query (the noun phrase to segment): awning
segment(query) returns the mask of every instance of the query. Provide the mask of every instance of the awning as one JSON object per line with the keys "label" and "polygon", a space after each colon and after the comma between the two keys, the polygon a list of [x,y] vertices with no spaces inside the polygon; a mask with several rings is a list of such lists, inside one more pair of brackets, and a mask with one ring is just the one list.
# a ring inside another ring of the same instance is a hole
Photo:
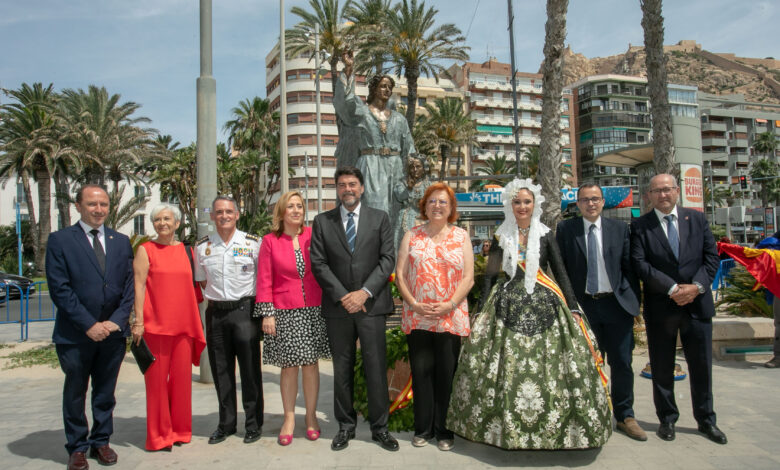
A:
{"label": "awning", "polygon": [[512,127],[506,126],[482,125],[477,125],[477,132],[487,132],[492,134],[511,135],[513,134]]}
{"label": "awning", "polygon": [[628,167],[632,168],[643,164],[652,162],[654,154],[653,143],[637,145],[621,148],[600,155],[594,158],[594,163],[604,166],[623,167]]}

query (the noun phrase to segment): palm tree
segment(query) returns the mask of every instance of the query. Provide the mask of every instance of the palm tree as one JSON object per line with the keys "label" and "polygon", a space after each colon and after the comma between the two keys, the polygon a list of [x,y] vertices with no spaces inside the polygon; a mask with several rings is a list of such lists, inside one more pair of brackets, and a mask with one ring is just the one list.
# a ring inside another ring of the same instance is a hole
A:
{"label": "palm tree", "polygon": [[272,112],[269,101],[255,96],[252,100],[246,99],[240,102],[238,107],[232,108],[233,119],[225,123],[224,128],[228,133],[228,147],[235,151],[239,160],[239,171],[243,174],[235,175],[243,182],[234,181],[230,188],[235,191],[232,196],[239,202],[244,195],[247,199],[242,206],[247,213],[254,213],[259,209],[260,201],[260,192],[256,190],[260,184],[260,178],[263,173],[267,174],[268,182],[268,187],[265,193],[267,199],[270,189],[280,174],[279,159],[279,138],[280,118],[278,112]]}
{"label": "palm tree", "polygon": [[467,51],[469,47],[463,45],[465,39],[460,30],[452,23],[435,26],[435,17],[438,12],[434,7],[426,8],[424,1],[410,0],[401,0],[394,13],[388,16],[385,26],[380,33],[362,46],[373,56],[388,57],[392,64],[384,70],[393,70],[396,75],[402,75],[406,78],[408,90],[408,106],[406,112],[407,122],[411,130],[415,122],[417,99],[417,83],[421,73],[438,79],[438,75],[446,71],[442,63],[449,60],[466,61],[469,57]]}
{"label": "palm tree", "polygon": [[[453,150],[462,146],[472,146],[476,132],[475,122],[470,117],[470,112],[464,112],[464,105],[462,99],[450,97],[451,98],[436,98],[433,105],[426,103],[425,108],[428,114],[423,122],[429,133],[436,148],[440,149],[441,167],[439,174],[440,181],[445,177],[447,165],[447,154]],[[460,156],[458,160],[457,174],[460,174]]]}
{"label": "palm tree", "polygon": [[729,185],[722,184],[714,185],[712,192],[709,185],[705,184],[703,189],[705,205],[705,209],[712,206],[719,207],[726,205],[728,199],[733,197],[733,193],[729,186]]}
{"label": "palm tree", "polygon": [[[540,148],[536,146],[526,148],[522,155],[524,162],[521,171],[522,176],[534,180],[538,180],[538,176],[540,157]],[[569,180],[572,176],[572,171],[570,166],[565,165],[561,165],[560,170],[558,187],[561,188],[569,184]]]}
{"label": "palm tree", "polygon": [[769,207],[769,200],[777,200],[777,188],[778,190],[777,178],[780,171],[780,165],[772,160],[763,158],[758,160],[751,165],[750,173],[751,179],[756,180],[761,186],[760,194],[762,202],[762,207]]}
{"label": "palm tree", "polygon": [[560,188],[562,155],[560,149],[560,139],[561,129],[560,124],[563,77],[562,71],[566,32],[566,20],[568,0],[547,0],[547,20],[545,28],[544,59],[542,66],[543,84],[542,118],[539,154],[539,169],[537,178],[547,202],[543,208],[542,221],[550,227],[554,227],[560,217],[560,205],[561,195]]}
{"label": "palm tree", "polygon": [[345,18],[353,23],[349,32],[354,38],[357,54],[355,58],[355,72],[361,74],[382,73],[384,62],[384,58],[381,51],[363,45],[369,45],[375,37],[381,33],[381,29],[386,23],[388,16],[392,14],[391,0],[363,0],[359,3],[353,3],[345,8]]}
{"label": "palm tree", "polygon": [[475,191],[483,190],[486,185],[493,184],[503,186],[506,184],[506,179],[491,178],[496,175],[510,175],[516,173],[516,162],[508,159],[507,155],[503,154],[498,154],[489,157],[485,160],[486,165],[475,168],[473,172],[487,177],[483,180],[475,180],[471,183],[470,190]]}
{"label": "palm tree", "polygon": [[662,0],[639,0],[643,15],[641,23],[644,31],[645,53],[645,60],[653,126],[654,165],[656,174],[665,173],[675,174],[679,172],[674,159],[674,143],[671,128],[671,116],[668,101],[666,59],[663,48],[664,32],[664,19],[662,15]]}
{"label": "palm tree", "polygon": [[144,208],[150,197],[146,192],[135,194],[123,205],[121,200],[127,185],[121,185],[117,191],[112,190],[109,194],[110,209],[105,221],[106,226],[117,229],[130,222],[138,215],[138,211]]}
{"label": "palm tree", "polygon": [[[56,111],[57,96],[51,83],[47,88],[40,83],[35,83],[31,86],[24,82],[18,90],[3,90],[5,94],[16,101],[0,106],[0,177],[6,179],[18,177],[22,184],[27,207],[33,244],[35,267],[38,272],[43,272],[45,268],[45,255],[48,237],[51,231],[51,188],[52,172],[58,161],[64,161],[71,151],[58,140]],[[37,182],[38,194],[38,215],[37,219],[29,180],[31,176]]]}
{"label": "palm tree", "polygon": [[197,233],[197,216],[196,212],[197,202],[197,186],[196,153],[195,143],[191,143],[189,146],[173,150],[171,159],[160,163],[150,177],[148,183],[160,185],[161,199],[174,199],[178,202],[183,215],[182,223],[179,229],[179,239],[185,239],[184,232],[189,225],[191,235]]}
{"label": "palm tree", "polygon": [[292,29],[288,29],[285,33],[287,55],[292,56],[300,54],[308,54],[312,60],[315,56],[314,41],[315,24],[319,25],[320,36],[319,41],[320,49],[326,51],[329,56],[328,61],[330,66],[332,84],[334,91],[337,78],[337,68],[339,60],[344,52],[352,49],[353,38],[349,28],[345,28],[346,12],[351,4],[351,0],[346,0],[340,9],[339,0],[309,0],[310,12],[299,7],[293,7],[290,12],[300,17],[303,21],[295,25]]}
{"label": "palm tree", "polygon": [[83,183],[105,184],[107,179],[113,183],[113,191],[117,193],[120,180],[126,179],[137,183],[141,182],[136,173],[136,169],[154,149],[152,138],[158,131],[138,126],[151,121],[145,117],[135,117],[134,113],[142,106],[133,102],[120,103],[121,96],[117,94],[109,95],[105,88],[90,85],[87,91],[68,89],[64,90],[60,108],[60,112],[66,125],[66,141],[84,165],[84,171],[80,179]]}
{"label": "palm tree", "polygon": [[778,139],[772,131],[767,131],[756,136],[753,144],[753,148],[756,153],[770,157],[775,157],[775,152],[778,146]]}

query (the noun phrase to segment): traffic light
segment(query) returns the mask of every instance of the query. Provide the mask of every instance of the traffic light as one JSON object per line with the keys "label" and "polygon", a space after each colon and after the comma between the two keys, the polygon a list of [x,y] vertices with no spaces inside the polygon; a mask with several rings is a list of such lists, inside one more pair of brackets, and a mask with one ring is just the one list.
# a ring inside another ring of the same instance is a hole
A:
{"label": "traffic light", "polygon": [[747,178],[745,175],[741,175],[740,177],[739,175],[740,187],[742,190],[746,190],[748,187],[747,182]]}

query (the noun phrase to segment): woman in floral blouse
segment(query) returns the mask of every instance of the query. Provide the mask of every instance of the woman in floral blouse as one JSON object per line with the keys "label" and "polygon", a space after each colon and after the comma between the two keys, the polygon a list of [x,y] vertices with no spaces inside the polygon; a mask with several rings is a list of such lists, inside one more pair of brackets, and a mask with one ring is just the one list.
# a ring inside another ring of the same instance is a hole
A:
{"label": "woman in floral blouse", "polygon": [[425,446],[430,438],[436,437],[439,450],[447,451],[452,449],[454,433],[445,427],[446,414],[449,404],[452,381],[456,366],[462,337],[469,335],[469,321],[466,297],[473,284],[473,253],[467,232],[451,224],[457,219],[457,207],[454,192],[447,184],[437,183],[428,187],[420,201],[420,215],[427,223],[414,227],[405,234],[400,245],[396,270],[398,274],[396,282],[404,301],[402,327],[408,341],[414,399],[415,433],[411,443],[416,447]]}
{"label": "woman in floral blouse", "polygon": [[[543,198],[540,187],[529,180],[515,180],[506,187],[503,194],[505,221],[499,228],[490,249],[483,296],[486,300],[472,326],[471,335],[464,344],[454,381],[447,421],[448,428],[468,439],[508,449],[566,449],[600,447],[607,441],[612,431],[608,396],[595,360],[595,340],[579,317],[575,318],[577,304],[552,232],[540,220]],[[543,271],[549,267],[555,276],[555,282]],[[500,271],[506,276],[495,283]]]}

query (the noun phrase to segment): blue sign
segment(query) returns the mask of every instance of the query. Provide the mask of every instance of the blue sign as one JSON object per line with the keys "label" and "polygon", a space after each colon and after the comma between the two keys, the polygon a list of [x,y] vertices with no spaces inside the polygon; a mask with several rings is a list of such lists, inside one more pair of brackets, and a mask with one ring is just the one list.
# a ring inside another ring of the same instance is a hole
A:
{"label": "blue sign", "polygon": [[[456,198],[459,204],[464,203],[469,205],[499,206],[503,205],[503,191],[496,191],[492,192],[456,193]],[[605,204],[604,208],[629,207],[633,206],[632,188],[628,186],[602,187],[605,200]],[[570,204],[576,204],[578,189],[561,189],[561,210],[565,210]]]}

